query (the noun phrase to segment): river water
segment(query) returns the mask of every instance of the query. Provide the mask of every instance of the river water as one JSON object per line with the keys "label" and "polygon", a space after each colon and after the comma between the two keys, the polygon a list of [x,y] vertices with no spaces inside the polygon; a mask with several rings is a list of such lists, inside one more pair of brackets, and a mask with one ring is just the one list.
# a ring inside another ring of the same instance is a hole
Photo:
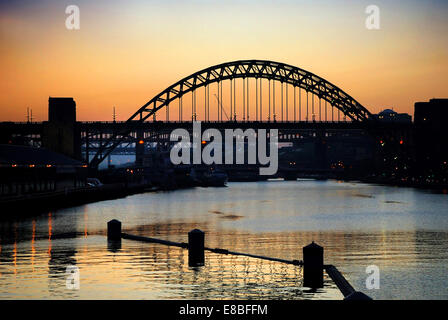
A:
{"label": "river water", "polygon": [[[187,232],[197,227],[206,232],[206,246],[287,259],[302,259],[302,247],[314,241],[325,248],[325,263],[337,266],[355,288],[377,299],[448,299],[448,195],[407,188],[389,187],[350,182],[301,180],[295,181],[277,181],[232,183],[225,188],[203,188],[140,194],[119,199],[94,203],[35,216],[0,222],[0,299],[63,299],[67,298],[96,299],[341,299],[342,295],[329,278],[325,277],[325,287],[313,293],[302,286],[302,268],[295,266],[244,257],[206,253],[206,266],[199,268],[188,268],[188,253],[185,249],[122,239],[121,246],[108,244],[106,237],[106,222],[114,218],[123,222],[123,232],[187,243]],[[379,289],[366,289],[366,268],[372,264],[379,268]],[[76,266],[79,271],[79,290],[67,285],[67,266]]]}

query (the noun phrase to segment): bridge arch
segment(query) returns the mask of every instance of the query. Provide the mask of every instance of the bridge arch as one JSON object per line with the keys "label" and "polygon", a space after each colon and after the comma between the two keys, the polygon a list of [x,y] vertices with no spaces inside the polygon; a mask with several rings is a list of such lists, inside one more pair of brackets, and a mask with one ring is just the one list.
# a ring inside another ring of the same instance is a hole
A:
{"label": "bridge arch", "polygon": [[[335,85],[320,77],[312,73],[297,67],[283,63],[265,60],[240,60],[220,64],[203,69],[184,78],[173,84],[155,96],[136,111],[126,122],[130,123],[143,122],[167,106],[172,102],[183,97],[187,93],[193,92],[199,88],[208,86],[213,83],[242,78],[268,79],[291,85],[295,88],[298,87],[328,102],[333,107],[338,109],[346,116],[355,122],[364,122],[372,119],[371,113],[357,101],[348,94]],[[125,136],[129,132],[120,132],[106,141],[92,160],[90,164],[95,167],[107,157],[107,156],[119,143],[116,138],[119,136]]]}
{"label": "bridge arch", "polygon": [[279,81],[297,87],[314,94],[337,108],[353,121],[363,121],[367,120],[371,117],[371,113],[351,96],[333,84],[322,78],[312,73],[294,66],[277,62],[265,60],[240,60],[238,61],[228,62],[206,68],[182,79],[167,88],[151,99],[131,116],[129,120],[140,120],[144,121],[169,104],[173,101],[197,89],[211,84],[217,82],[240,78],[258,78]]}

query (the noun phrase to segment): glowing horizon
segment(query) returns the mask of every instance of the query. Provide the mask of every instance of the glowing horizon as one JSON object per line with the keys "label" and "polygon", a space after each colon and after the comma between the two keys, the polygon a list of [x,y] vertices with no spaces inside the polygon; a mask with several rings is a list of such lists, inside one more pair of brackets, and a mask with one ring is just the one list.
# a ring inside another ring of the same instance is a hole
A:
{"label": "glowing horizon", "polygon": [[[448,44],[446,40],[448,4],[442,1],[406,1],[399,4],[378,0],[376,4],[381,8],[381,30],[367,30],[364,25],[367,16],[364,11],[369,2],[363,1],[282,1],[278,2],[266,1],[194,1],[190,2],[172,1],[76,1],[81,13],[81,30],[66,30],[65,25],[65,8],[71,2],[47,0],[41,1],[21,0],[13,3],[0,3],[0,39],[2,46],[0,53],[0,65],[2,72],[0,91],[0,121],[25,121],[27,107],[32,108],[35,121],[47,120],[48,96],[72,96],[77,104],[77,117],[79,121],[112,120],[112,108],[116,106],[117,120],[125,120],[155,95],[182,78],[207,67],[229,61],[248,59],[270,60],[290,64],[311,72],[329,81],[349,94],[374,114],[388,107],[398,112],[413,114],[414,102],[448,97],[448,82],[445,77],[448,67]],[[163,119],[166,113],[162,112],[158,118]]]}

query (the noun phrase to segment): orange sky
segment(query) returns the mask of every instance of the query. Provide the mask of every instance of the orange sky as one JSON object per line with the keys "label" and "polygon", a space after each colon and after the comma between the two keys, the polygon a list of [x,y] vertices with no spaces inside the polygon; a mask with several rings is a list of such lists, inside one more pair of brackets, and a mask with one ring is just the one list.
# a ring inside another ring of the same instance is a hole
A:
{"label": "orange sky", "polygon": [[[448,5],[442,1],[402,1],[398,4],[384,1],[376,1],[381,10],[381,30],[370,31],[365,28],[365,7],[370,3],[363,1],[200,1],[165,1],[121,0],[77,1],[81,14],[81,30],[69,31],[65,27],[65,1],[35,1],[21,0],[14,4],[0,4],[0,121],[26,121],[26,107],[31,107],[36,121],[47,120],[48,96],[71,96],[77,103],[77,120],[112,120],[112,106],[116,107],[118,120],[125,120],[144,103],[171,84],[188,75],[206,67],[228,61],[244,59],[265,59],[287,63],[315,73],[343,89],[371,111],[375,113],[387,107],[412,114],[414,102],[427,100],[434,97],[448,97],[447,75],[448,69],[448,24],[446,20]],[[184,109],[190,108],[184,102]],[[159,118],[164,119],[163,111]]]}

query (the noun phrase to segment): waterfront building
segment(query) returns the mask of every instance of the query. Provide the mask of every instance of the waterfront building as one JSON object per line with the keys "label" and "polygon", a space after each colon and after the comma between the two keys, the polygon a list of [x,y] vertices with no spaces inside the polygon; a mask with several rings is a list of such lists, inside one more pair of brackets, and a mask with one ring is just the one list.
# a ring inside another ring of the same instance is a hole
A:
{"label": "waterfront building", "polygon": [[407,123],[411,123],[412,121],[412,116],[408,114],[404,113],[398,113],[391,109],[385,109],[379,113],[375,115],[374,115],[377,120],[384,122],[392,122]]}
{"label": "waterfront building", "polygon": [[11,145],[0,145],[0,197],[20,197],[25,195],[43,193],[48,193],[68,190],[86,186],[87,172],[87,167],[79,161],[43,148],[37,148],[25,146]]}
{"label": "waterfront building", "polygon": [[415,136],[418,166],[425,179],[436,180],[440,182],[446,182],[448,175],[448,141],[446,137],[448,136],[448,128],[446,124],[448,117],[448,99],[432,99],[427,102],[419,102],[415,103],[414,124],[415,122]]}
{"label": "waterfront building", "polygon": [[49,97],[48,119],[49,120],[43,123],[42,143],[44,147],[48,149],[75,159],[81,159],[80,140],[80,133],[76,121],[76,104],[73,98]]}

